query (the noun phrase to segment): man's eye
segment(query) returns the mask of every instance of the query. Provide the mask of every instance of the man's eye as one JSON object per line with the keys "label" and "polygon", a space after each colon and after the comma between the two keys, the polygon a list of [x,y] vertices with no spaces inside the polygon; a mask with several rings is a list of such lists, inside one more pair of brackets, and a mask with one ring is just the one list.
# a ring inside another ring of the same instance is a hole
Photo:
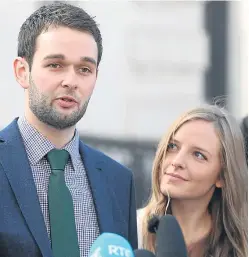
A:
{"label": "man's eye", "polygon": [[197,151],[195,151],[194,154],[198,159],[203,160],[207,160],[206,156],[201,153]]}
{"label": "man's eye", "polygon": [[49,63],[48,67],[56,69],[62,67],[58,64],[54,63],[50,64]]}
{"label": "man's eye", "polygon": [[91,70],[89,68],[85,67],[81,68],[80,67],[80,72],[83,73],[91,73]]}

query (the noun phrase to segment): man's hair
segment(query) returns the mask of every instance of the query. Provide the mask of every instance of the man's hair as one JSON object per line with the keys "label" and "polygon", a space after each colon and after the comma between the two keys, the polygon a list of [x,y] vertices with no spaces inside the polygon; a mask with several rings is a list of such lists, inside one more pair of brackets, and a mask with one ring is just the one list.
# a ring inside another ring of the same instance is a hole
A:
{"label": "man's hair", "polygon": [[97,65],[99,65],[102,55],[103,48],[102,45],[102,39],[100,31],[93,17],[92,17],[82,9],[76,6],[64,3],[59,2],[55,2],[55,3],[43,6],[38,9],[27,18],[25,22],[21,26],[18,38],[18,56],[25,58],[29,65],[31,70],[34,54],[36,50],[36,40],[38,36],[42,33],[46,31],[51,27],[65,27],[73,29],[84,32],[90,33],[93,37],[97,44],[98,50],[98,56]]}

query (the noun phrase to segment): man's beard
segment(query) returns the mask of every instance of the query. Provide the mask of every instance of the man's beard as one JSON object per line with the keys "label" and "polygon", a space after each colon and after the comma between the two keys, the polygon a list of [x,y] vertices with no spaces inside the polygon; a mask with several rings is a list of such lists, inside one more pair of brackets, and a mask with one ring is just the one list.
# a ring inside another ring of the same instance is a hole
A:
{"label": "man's beard", "polygon": [[[61,130],[74,126],[84,115],[86,111],[90,98],[85,102],[82,108],[73,112],[69,115],[65,115],[56,110],[56,108],[52,106],[52,102],[51,104],[49,97],[46,96],[40,92],[39,91],[31,77],[30,77],[29,100],[29,107],[33,113],[40,121],[57,129]],[[69,91],[71,92],[67,92],[68,95],[72,96],[72,90]]]}

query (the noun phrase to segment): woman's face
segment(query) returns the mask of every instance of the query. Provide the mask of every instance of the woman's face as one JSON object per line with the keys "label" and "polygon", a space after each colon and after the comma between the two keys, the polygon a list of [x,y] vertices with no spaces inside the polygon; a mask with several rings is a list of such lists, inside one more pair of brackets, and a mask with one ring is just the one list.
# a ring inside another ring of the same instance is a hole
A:
{"label": "woman's face", "polygon": [[204,198],[210,199],[214,191],[215,187],[221,187],[221,183],[219,176],[221,170],[220,151],[221,148],[219,139],[212,123],[202,120],[195,120],[184,123],[178,130],[170,141],[168,145],[166,157],[163,163],[160,179],[160,190],[166,197],[168,189],[171,198],[186,200],[198,200]]}

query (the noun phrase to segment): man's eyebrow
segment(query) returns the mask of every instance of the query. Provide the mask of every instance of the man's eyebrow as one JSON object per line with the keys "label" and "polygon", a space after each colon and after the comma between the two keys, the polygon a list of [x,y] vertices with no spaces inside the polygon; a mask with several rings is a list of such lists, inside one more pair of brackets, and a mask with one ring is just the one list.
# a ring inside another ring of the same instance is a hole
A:
{"label": "man's eyebrow", "polygon": [[45,56],[43,60],[56,59],[63,59],[64,61],[65,57],[65,56],[61,54],[51,54],[46,56]]}
{"label": "man's eyebrow", "polygon": [[[43,60],[56,59],[58,59],[65,60],[65,56],[62,54],[49,54],[51,55],[47,55],[46,58],[45,56]],[[93,64],[95,66],[97,66],[97,64],[94,58],[85,56],[83,57],[81,57],[80,60],[84,62],[89,62]]]}
{"label": "man's eyebrow", "polygon": [[89,62],[93,64],[95,66],[97,66],[97,64],[94,58],[88,57],[81,57],[81,59],[80,57],[81,61]]}

